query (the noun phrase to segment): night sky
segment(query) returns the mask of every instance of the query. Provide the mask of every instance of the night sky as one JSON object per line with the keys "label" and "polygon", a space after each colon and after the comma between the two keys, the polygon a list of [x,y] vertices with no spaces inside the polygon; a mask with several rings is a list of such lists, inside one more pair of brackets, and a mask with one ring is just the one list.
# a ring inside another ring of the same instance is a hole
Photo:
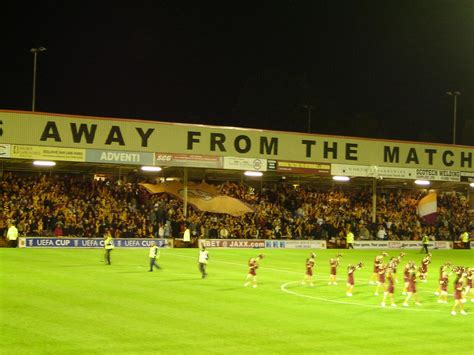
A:
{"label": "night sky", "polygon": [[177,1],[89,2],[38,1],[34,6],[18,0],[2,6],[2,42],[0,61],[0,109],[30,110],[32,97],[33,56],[29,48],[43,46],[48,49],[38,55],[36,111],[94,116],[146,119],[304,132],[308,131],[308,110],[303,107],[311,104],[311,129],[313,133],[448,143],[452,143],[453,98],[446,95],[446,91],[459,90],[456,143],[474,146],[474,1],[470,0],[278,1],[259,1],[183,2]]}

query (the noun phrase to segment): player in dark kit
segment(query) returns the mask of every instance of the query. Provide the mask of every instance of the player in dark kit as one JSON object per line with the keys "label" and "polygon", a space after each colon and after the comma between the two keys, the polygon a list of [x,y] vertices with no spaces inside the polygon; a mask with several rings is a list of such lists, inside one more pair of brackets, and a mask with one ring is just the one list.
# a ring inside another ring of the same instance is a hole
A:
{"label": "player in dark kit", "polygon": [[346,296],[351,297],[352,297],[353,293],[354,283],[355,285],[355,280],[354,275],[355,271],[363,267],[363,263],[359,262],[358,264],[354,265],[348,265],[347,269],[348,277],[346,292]]}
{"label": "player in dark kit", "polygon": [[306,270],[304,278],[301,283],[303,285],[305,285],[308,281],[310,285],[310,286],[314,286],[313,279],[313,268],[315,264],[315,253],[311,253],[309,258],[307,259],[306,260]]}
{"label": "player in dark kit", "polygon": [[337,271],[337,267],[338,267],[340,263],[340,259],[342,256],[341,254],[337,254],[336,257],[337,258],[332,258],[329,260],[330,266],[330,279],[328,283],[328,285],[337,285],[337,281],[336,277]]}
{"label": "player in dark kit", "polygon": [[256,258],[251,258],[248,262],[248,266],[249,270],[248,273],[244,287],[247,287],[251,282],[253,286],[253,288],[257,288],[257,279],[256,270],[257,270],[259,266],[258,261],[262,259],[263,259],[264,255],[263,254],[259,254]]}

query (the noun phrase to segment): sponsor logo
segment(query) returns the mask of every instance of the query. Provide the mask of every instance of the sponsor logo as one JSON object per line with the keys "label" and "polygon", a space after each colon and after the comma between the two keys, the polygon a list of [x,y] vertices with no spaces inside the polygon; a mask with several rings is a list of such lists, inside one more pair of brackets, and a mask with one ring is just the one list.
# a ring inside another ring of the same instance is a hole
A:
{"label": "sponsor logo", "polygon": [[402,246],[402,242],[398,241],[391,241],[388,243],[388,247],[391,248],[401,248]]}
{"label": "sponsor logo", "polygon": [[139,163],[140,161],[140,154],[138,153],[115,152],[102,152],[101,156],[100,157],[100,161],[107,161],[128,162],[134,162]]}
{"label": "sponsor logo", "polygon": [[292,249],[326,249],[326,241],[312,240],[300,240],[296,241],[288,240],[265,240],[265,247],[268,248]]}
{"label": "sponsor logo", "polygon": [[265,248],[265,240],[229,240],[207,239],[203,242],[206,247],[240,248]]}
{"label": "sponsor logo", "polygon": [[158,162],[170,162],[172,159],[172,155],[166,154],[156,154],[155,159]]}

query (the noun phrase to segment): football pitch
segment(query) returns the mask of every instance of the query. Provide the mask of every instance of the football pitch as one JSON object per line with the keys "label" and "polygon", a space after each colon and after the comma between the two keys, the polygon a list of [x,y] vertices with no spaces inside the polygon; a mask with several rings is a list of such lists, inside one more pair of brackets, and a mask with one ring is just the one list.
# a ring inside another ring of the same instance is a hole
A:
{"label": "football pitch", "polygon": [[[162,249],[158,262],[163,269],[148,273],[148,249],[133,250],[116,248],[112,253],[112,266],[104,265],[102,250],[38,249],[0,249],[0,353],[5,354],[200,354],[268,354],[272,353],[361,354],[474,354],[474,304],[468,299],[465,305],[467,316],[449,314],[453,303],[453,275],[449,281],[449,304],[438,304],[434,293],[437,287],[439,266],[447,260],[456,265],[474,266],[474,250],[434,250],[427,281],[417,285],[421,306],[415,306],[412,299],[409,307],[402,307],[403,266],[409,259],[419,264],[424,254],[408,250],[398,269],[400,282],[395,286],[395,300],[398,307],[381,308],[382,295],[374,296],[375,286],[368,284],[377,250],[343,250],[342,264],[338,269],[338,285],[328,286],[329,259],[337,254],[338,250],[316,250],[315,287],[301,285],[309,250],[209,249],[208,279],[201,279],[197,263],[198,249]],[[243,287],[248,268],[246,261],[262,252],[266,254],[258,270],[258,288]],[[351,298],[345,295],[347,265],[364,261],[364,267],[356,272],[354,294]],[[397,256],[400,252],[391,250],[389,256]]]}

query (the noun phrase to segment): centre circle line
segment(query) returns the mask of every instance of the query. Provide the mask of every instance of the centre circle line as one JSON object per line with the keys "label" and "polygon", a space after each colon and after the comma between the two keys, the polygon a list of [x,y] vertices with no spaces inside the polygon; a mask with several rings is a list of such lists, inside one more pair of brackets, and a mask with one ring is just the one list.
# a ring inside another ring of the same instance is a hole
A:
{"label": "centre circle line", "polygon": [[[306,298],[328,302],[340,304],[350,305],[363,307],[374,308],[383,308],[378,305],[360,304],[362,303],[348,302],[335,300],[314,296],[302,294],[287,289],[287,286],[295,284],[298,284],[302,281],[291,281],[281,285],[280,288],[283,292],[296,296]],[[438,313],[444,313],[443,311],[437,310],[427,310],[418,308],[392,307],[385,307],[389,309],[409,311],[423,312]]]}

